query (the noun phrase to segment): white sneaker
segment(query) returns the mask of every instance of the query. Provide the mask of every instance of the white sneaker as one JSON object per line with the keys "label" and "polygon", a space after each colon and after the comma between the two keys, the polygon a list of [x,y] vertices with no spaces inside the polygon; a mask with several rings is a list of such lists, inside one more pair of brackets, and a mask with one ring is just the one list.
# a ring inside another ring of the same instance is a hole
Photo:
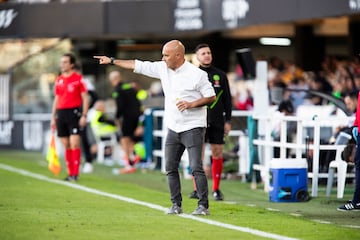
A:
{"label": "white sneaker", "polygon": [[111,158],[105,158],[104,161],[104,165],[107,166],[114,166],[115,163],[113,159]]}
{"label": "white sneaker", "polygon": [[210,213],[208,209],[209,208],[205,208],[203,205],[199,205],[192,213],[192,215],[210,215]]}
{"label": "white sneaker", "polygon": [[86,162],[83,167],[82,171],[83,173],[88,174],[93,172],[93,165],[90,163]]}

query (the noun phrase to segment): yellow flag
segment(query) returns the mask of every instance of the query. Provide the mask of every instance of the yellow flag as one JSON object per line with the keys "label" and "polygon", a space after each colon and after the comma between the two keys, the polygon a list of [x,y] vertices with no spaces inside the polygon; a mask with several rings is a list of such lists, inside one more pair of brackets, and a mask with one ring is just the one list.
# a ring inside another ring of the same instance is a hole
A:
{"label": "yellow flag", "polygon": [[55,136],[53,133],[51,136],[50,143],[47,155],[48,167],[48,168],[54,175],[58,176],[61,170],[61,167],[57,152],[56,151]]}

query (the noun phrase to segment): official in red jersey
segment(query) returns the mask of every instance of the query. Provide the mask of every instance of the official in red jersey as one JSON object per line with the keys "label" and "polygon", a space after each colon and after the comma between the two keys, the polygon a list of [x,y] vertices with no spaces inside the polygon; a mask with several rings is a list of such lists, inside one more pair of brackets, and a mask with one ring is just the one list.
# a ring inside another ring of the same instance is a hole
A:
{"label": "official in red jersey", "polygon": [[86,118],[89,102],[85,85],[82,79],[82,75],[75,71],[76,60],[73,54],[67,53],[62,56],[60,63],[61,73],[56,80],[54,90],[55,96],[53,104],[51,126],[52,130],[57,129],[57,134],[64,146],[65,152],[65,160],[67,165],[68,175],[65,180],[70,181],[74,181],[78,180],[79,170],[81,160],[80,139],[80,129],[86,125]]}

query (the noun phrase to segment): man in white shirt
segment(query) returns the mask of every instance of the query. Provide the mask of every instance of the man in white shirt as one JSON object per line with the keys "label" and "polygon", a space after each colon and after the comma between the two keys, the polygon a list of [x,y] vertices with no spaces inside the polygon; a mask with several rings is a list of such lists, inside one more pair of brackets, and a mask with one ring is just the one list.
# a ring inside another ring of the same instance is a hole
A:
{"label": "man in white shirt", "polygon": [[177,40],[171,40],[164,45],[162,51],[162,61],[148,62],[150,61],[128,60],[122,60],[111,58],[104,56],[93,56],[98,59],[100,64],[111,64],[128,69],[132,69],[137,73],[160,79],[162,84],[165,98],[165,123],[169,131],[166,138],[165,147],[166,173],[167,173],[172,205],[167,214],[178,214],[182,213],[182,200],[180,180],[178,169],[181,157],[186,148],[188,151],[190,164],[197,188],[199,197],[198,206],[192,214],[195,215],[209,215],[208,190],[208,185],[202,164],[202,149],[206,124],[206,105],[212,103],[215,99],[215,92],[208,79],[208,74],[185,60],[185,48],[181,42]]}

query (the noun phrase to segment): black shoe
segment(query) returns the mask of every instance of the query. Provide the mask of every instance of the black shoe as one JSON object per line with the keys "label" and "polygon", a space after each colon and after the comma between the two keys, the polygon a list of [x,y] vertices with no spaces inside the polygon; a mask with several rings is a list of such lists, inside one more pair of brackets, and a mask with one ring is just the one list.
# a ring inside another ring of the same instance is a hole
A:
{"label": "black shoe", "polygon": [[63,180],[66,181],[72,181],[72,176],[68,176]]}
{"label": "black shoe", "polygon": [[345,205],[338,207],[337,210],[342,211],[360,211],[360,203],[355,204],[351,201],[348,201]]}
{"label": "black shoe", "polygon": [[189,196],[190,199],[199,199],[199,197],[197,193],[198,192],[194,190]]}
{"label": "black shoe", "polygon": [[78,181],[78,176],[76,175],[74,176],[68,176],[63,180],[68,181]]}
{"label": "black shoe", "polygon": [[217,190],[213,192],[213,197],[215,201],[222,201],[224,199],[223,195],[220,190]]}

